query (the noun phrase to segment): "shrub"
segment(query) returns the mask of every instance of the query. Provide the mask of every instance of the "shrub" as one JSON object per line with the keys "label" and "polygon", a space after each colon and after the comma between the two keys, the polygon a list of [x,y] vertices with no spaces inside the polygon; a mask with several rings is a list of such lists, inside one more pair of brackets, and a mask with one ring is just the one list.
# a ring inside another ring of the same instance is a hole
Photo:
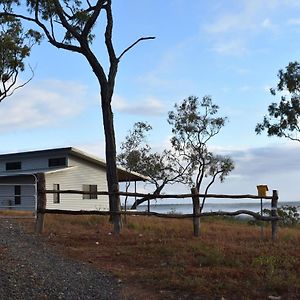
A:
{"label": "shrub", "polygon": [[[279,224],[279,226],[285,227],[289,227],[297,225],[300,223],[300,215],[298,212],[298,207],[296,206],[285,205],[277,209],[278,216],[280,217]],[[271,210],[269,209],[265,209],[264,208],[263,213],[269,216],[271,216]]]}

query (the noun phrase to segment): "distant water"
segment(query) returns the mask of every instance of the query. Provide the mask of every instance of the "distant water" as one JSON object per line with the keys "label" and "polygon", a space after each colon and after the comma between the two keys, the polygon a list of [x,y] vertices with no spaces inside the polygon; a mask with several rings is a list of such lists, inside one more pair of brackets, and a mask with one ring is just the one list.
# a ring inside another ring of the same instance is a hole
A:
{"label": "distant water", "polygon": [[[260,212],[261,206],[260,201],[256,201],[249,203],[212,203],[206,202],[204,206],[203,212],[220,211],[231,212],[239,210],[249,210],[255,212]],[[192,204],[151,204],[150,211],[154,212],[163,213],[169,213],[190,214],[193,212]],[[294,206],[298,207],[298,211],[300,212],[300,201],[295,201],[291,202],[278,202],[278,208],[285,205]],[[271,209],[271,202],[269,201],[267,202],[263,202],[263,209]],[[138,205],[138,211],[147,211],[147,205]]]}

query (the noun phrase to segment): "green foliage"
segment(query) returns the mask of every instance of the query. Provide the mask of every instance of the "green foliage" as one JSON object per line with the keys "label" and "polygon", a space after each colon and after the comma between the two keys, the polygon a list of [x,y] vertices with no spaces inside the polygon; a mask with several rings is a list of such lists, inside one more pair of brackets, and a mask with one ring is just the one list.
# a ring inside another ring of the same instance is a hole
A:
{"label": "green foliage", "polygon": [[299,131],[300,130],[298,121],[300,116],[300,64],[297,62],[291,62],[286,68],[285,70],[280,70],[278,74],[279,81],[276,88],[272,88],[270,91],[273,96],[276,96],[276,91],[286,94],[281,96],[279,103],[274,102],[269,105],[268,110],[268,115],[264,117],[262,123],[258,123],[255,129],[256,133],[259,134],[266,130],[268,136],[273,136],[284,137],[296,141],[300,141],[298,137]]}
{"label": "green foliage", "polygon": [[150,125],[144,122],[139,122],[134,124],[133,130],[129,131],[129,133],[126,137],[120,148],[121,151],[117,158],[120,165],[129,171],[134,171],[142,174],[148,177],[150,182],[154,184],[156,188],[156,192],[159,193],[166,184],[171,184],[177,182],[183,182],[185,178],[185,169],[181,166],[179,161],[172,151],[168,150],[164,150],[160,153],[152,151],[151,147],[147,144],[146,137],[146,133],[152,129]]}
{"label": "green foliage", "polygon": [[24,30],[20,21],[12,17],[0,17],[0,79],[1,83],[0,92],[0,101],[13,93],[16,88],[18,74],[23,71],[25,68],[24,60],[30,55],[31,49],[34,44],[39,43],[41,39],[41,35],[37,32],[31,29],[26,31]]}
{"label": "green foliage", "polygon": [[[278,216],[280,217],[280,221],[278,222],[279,226],[286,227],[291,227],[299,224],[300,222],[300,216],[298,212],[298,207],[294,206],[285,205],[277,209]],[[265,209],[264,208],[263,213],[269,216],[271,216],[271,210],[269,209]]]}
{"label": "green foliage", "polygon": [[[182,101],[179,105],[175,103],[175,110],[169,112],[168,121],[172,126],[172,130],[173,136],[171,140],[172,145],[176,153],[188,167],[189,171],[189,180],[190,184],[196,187],[198,191],[207,194],[208,190],[217,177],[222,182],[225,178],[234,168],[234,164],[230,157],[218,155],[216,155],[209,151],[208,146],[209,142],[216,136],[225,125],[227,118],[217,116],[219,107],[212,103],[212,99],[208,96],[203,97],[201,101],[196,96],[190,96]],[[210,181],[206,186],[202,192],[201,190],[205,177]]]}

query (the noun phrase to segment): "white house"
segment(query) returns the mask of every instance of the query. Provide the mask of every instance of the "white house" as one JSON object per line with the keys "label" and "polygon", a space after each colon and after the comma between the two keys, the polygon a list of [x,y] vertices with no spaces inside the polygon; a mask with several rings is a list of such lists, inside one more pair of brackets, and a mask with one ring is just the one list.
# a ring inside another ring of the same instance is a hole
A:
{"label": "white house", "polygon": [[[45,173],[46,189],[53,190],[74,190],[95,192],[98,191],[107,191],[106,172],[106,163],[102,160],[72,147],[62,148],[6,154],[0,155],[0,209],[34,210],[36,206],[36,197],[37,179],[36,174],[41,173]],[[109,206],[108,196],[99,196],[93,193],[84,195],[76,194],[47,194],[47,201],[46,208],[51,209],[82,210],[108,210]],[[144,181],[148,178],[133,172],[128,172],[122,168],[118,168],[119,181]]]}

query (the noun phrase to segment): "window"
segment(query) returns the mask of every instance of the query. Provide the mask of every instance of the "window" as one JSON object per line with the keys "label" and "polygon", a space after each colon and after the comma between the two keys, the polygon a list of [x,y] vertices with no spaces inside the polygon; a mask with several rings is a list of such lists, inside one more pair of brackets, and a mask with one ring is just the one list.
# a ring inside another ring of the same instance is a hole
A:
{"label": "window", "polygon": [[91,194],[83,194],[83,199],[97,199],[97,185],[83,185],[83,190],[84,192],[88,192]]}
{"label": "window", "polygon": [[50,158],[48,161],[48,166],[51,167],[62,166],[66,166],[66,157],[61,157],[57,158]]}
{"label": "window", "polygon": [[21,187],[20,185],[16,185],[15,187],[14,185],[14,191],[15,205],[20,205],[21,203]]}
{"label": "window", "polygon": [[6,170],[20,170],[21,168],[21,162],[19,161],[17,162],[10,162],[6,163]]}
{"label": "window", "polygon": [[[55,204],[59,204],[60,202],[60,194],[58,193],[54,193],[53,196],[53,203]],[[59,191],[60,189],[60,188],[59,184],[53,184],[53,190]]]}

